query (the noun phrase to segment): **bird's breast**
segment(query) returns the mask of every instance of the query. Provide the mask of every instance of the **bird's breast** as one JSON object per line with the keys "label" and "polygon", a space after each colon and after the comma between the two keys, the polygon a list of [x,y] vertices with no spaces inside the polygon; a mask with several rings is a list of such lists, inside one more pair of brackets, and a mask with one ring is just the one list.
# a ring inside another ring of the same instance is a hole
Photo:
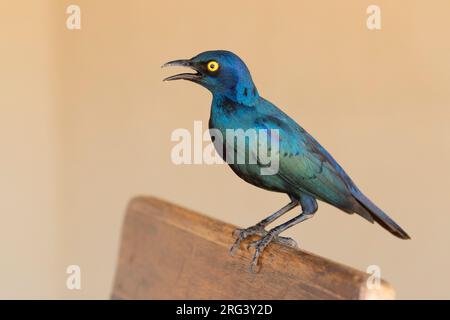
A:
{"label": "bird's breast", "polygon": [[[212,112],[209,122],[209,127],[212,140],[217,151],[224,160],[239,177],[251,184],[267,190],[279,192],[289,192],[289,188],[286,184],[286,182],[276,175],[264,175],[261,170],[262,166],[258,159],[258,134],[252,144],[250,137],[243,145],[239,145],[239,140],[237,130],[240,130],[240,134],[252,136],[248,129],[255,130],[255,122],[247,115],[236,111],[230,115],[225,112]],[[215,137],[218,133],[221,137]]]}

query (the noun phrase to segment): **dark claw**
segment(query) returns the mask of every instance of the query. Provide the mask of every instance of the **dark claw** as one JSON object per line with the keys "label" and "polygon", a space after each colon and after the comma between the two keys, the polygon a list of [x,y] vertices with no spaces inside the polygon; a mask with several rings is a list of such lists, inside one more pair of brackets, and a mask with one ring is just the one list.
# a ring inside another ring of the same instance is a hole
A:
{"label": "dark claw", "polygon": [[236,240],[230,249],[230,255],[234,255],[237,250],[240,247],[240,243],[250,236],[255,235],[264,236],[268,233],[267,232],[263,227],[259,225],[255,225],[246,229],[236,229],[233,233],[233,235],[237,238]]}
{"label": "dark claw", "polygon": [[297,243],[294,239],[288,237],[284,237],[276,236],[273,241],[290,247],[298,249],[299,247]]}
{"label": "dark claw", "polygon": [[232,255],[233,256],[239,247],[240,246],[240,242],[243,241],[239,238],[241,237],[238,237],[232,246],[229,251],[230,255]]}
{"label": "dark claw", "polygon": [[233,237],[239,237],[240,234],[243,229],[235,229],[232,234]]}
{"label": "dark claw", "polygon": [[255,252],[252,261],[250,268],[250,272],[256,273],[260,271],[258,264],[259,258],[263,252],[264,250],[270,242],[276,239],[275,235],[269,232],[269,233],[259,240],[253,242],[249,244],[247,248],[255,248]]}
{"label": "dark claw", "polygon": [[258,265],[258,261],[260,253],[257,254],[255,251],[255,254],[250,265],[250,272],[255,274],[259,272],[261,268],[259,264]]}

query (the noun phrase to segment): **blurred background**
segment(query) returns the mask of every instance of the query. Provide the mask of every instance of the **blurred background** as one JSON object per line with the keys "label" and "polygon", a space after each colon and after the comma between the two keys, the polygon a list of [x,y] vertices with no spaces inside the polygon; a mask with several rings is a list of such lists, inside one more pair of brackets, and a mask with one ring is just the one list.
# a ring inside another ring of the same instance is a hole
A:
{"label": "blurred background", "polygon": [[[450,82],[449,1],[376,0],[330,1],[177,1],[47,0],[29,1],[0,1],[1,38],[0,83],[0,216],[0,298],[29,298],[106,299],[110,296],[120,238],[120,230],[127,202],[135,195],[154,195],[239,226],[249,226],[281,207],[288,200],[286,196],[261,190],[242,181],[224,165],[174,165],[170,158],[172,131],[177,128],[193,129],[193,120],[208,121],[211,96],[204,88],[187,82],[162,83],[162,78],[177,73],[177,69],[160,70],[161,64],[171,59],[188,58],[204,50],[227,49],[239,54],[247,64],[260,93],[292,116],[330,151],[365,193],[394,218],[413,238],[403,242],[381,228],[322,203],[315,218],[289,230],[286,234],[295,238],[304,249],[362,270],[371,265],[380,265],[382,276],[396,288],[398,299],[450,298],[450,205],[448,201],[450,182]],[[66,28],[67,8],[71,3],[81,7],[81,30],[70,30]],[[366,9],[371,3],[381,7],[381,30],[368,30]],[[66,268],[73,264],[81,266],[81,290],[68,290]]]}

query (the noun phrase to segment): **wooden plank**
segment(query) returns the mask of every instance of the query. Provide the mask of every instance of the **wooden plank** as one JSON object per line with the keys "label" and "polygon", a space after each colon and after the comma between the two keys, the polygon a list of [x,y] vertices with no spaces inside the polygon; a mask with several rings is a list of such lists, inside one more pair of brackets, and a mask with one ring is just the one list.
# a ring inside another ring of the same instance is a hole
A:
{"label": "wooden plank", "polygon": [[276,244],[269,245],[260,259],[262,266],[259,273],[253,274],[249,270],[253,250],[246,251],[243,244],[234,257],[229,255],[229,249],[234,241],[232,233],[236,227],[158,199],[149,197],[139,197],[132,200],[129,205],[123,227],[119,258],[112,295],[112,299],[393,299],[395,294],[393,288],[382,279],[380,288],[369,290],[366,285],[368,274],[303,251]]}

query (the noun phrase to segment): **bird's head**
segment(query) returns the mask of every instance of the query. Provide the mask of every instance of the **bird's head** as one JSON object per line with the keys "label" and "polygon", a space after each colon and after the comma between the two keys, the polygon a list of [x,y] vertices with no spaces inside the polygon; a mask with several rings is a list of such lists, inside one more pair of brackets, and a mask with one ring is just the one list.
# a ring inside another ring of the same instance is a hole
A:
{"label": "bird's head", "polygon": [[250,105],[254,104],[258,97],[258,92],[253,82],[249,71],[246,65],[238,56],[231,52],[220,50],[208,51],[199,54],[191,59],[175,60],[164,64],[163,67],[172,66],[179,66],[188,67],[197,72],[193,73],[181,73],[164,79],[164,81],[179,80],[179,79],[188,80],[199,84],[211,91],[213,95],[226,97],[236,102],[243,104]]}

